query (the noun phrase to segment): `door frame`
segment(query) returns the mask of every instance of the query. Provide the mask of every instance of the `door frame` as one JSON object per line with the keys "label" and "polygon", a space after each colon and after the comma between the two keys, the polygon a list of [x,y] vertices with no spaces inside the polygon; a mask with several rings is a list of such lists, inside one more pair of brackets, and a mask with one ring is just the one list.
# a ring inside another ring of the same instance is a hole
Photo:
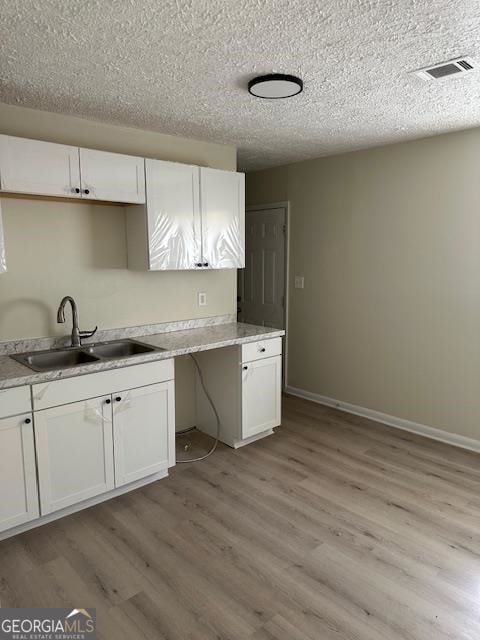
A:
{"label": "door frame", "polygon": [[289,302],[290,290],[289,283],[290,261],[290,205],[289,201],[273,202],[275,203],[247,205],[245,208],[246,213],[271,209],[284,209],[285,213],[285,220],[286,228],[284,236],[285,254],[284,267],[285,271],[284,276],[284,285],[285,289],[284,294],[285,301],[284,312],[284,324],[285,330],[284,347],[282,351],[283,363],[282,390],[285,390],[288,386],[288,334],[289,312]]}

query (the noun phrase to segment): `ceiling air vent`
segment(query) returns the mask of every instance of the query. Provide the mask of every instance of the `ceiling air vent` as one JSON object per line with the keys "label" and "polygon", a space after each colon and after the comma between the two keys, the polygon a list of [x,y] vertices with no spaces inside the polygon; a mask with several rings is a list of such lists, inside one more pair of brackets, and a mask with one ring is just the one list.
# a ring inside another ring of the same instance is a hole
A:
{"label": "ceiling air vent", "polygon": [[462,74],[476,68],[476,62],[471,58],[467,57],[463,57],[414,71],[416,75],[424,80],[438,80],[450,76]]}

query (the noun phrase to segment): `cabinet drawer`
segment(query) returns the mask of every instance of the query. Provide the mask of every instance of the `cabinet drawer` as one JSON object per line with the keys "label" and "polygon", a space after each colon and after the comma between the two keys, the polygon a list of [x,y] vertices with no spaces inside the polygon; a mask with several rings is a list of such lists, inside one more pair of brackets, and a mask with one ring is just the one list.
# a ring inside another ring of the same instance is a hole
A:
{"label": "cabinet drawer", "polygon": [[249,362],[273,356],[281,355],[282,351],[282,337],[277,337],[245,344],[242,345],[242,351],[241,356],[242,362]]}
{"label": "cabinet drawer", "polygon": [[38,384],[32,386],[34,411],[67,404],[90,398],[98,397],[127,389],[131,389],[169,380],[174,379],[174,365],[172,359],[164,360],[110,370]]}
{"label": "cabinet drawer", "polygon": [[25,386],[2,390],[0,392],[0,418],[17,415],[31,411],[30,387]]}

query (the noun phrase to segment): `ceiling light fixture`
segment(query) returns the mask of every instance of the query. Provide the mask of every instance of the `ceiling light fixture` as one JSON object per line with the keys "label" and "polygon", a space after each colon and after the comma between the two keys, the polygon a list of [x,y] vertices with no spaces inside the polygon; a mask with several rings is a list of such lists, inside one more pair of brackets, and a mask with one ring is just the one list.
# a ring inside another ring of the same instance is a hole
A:
{"label": "ceiling light fixture", "polygon": [[249,81],[248,86],[249,93],[256,97],[267,99],[280,99],[292,97],[302,92],[303,88],[303,81],[296,76],[283,74],[270,74],[259,76]]}

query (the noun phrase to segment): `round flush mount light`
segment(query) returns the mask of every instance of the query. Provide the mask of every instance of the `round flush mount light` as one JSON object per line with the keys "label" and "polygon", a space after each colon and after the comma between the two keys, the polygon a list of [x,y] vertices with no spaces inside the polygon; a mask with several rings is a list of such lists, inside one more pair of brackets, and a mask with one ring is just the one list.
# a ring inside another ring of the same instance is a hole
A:
{"label": "round flush mount light", "polygon": [[283,74],[270,74],[259,76],[249,81],[248,86],[249,93],[256,97],[267,99],[280,99],[292,97],[302,92],[303,88],[303,81],[296,76]]}

